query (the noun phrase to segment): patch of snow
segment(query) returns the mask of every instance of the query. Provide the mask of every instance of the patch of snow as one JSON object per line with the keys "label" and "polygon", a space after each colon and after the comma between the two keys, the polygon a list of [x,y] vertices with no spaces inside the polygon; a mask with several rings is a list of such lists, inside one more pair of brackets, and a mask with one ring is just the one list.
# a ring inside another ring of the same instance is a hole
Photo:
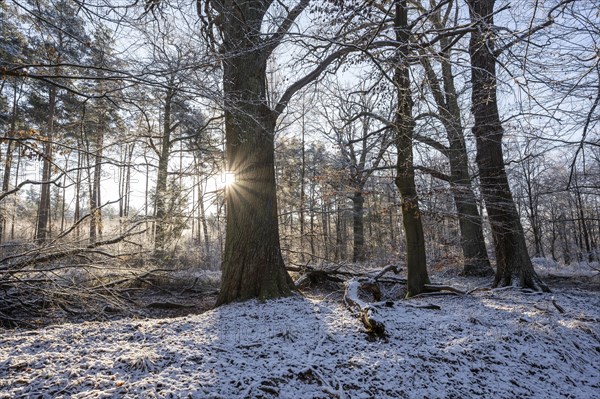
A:
{"label": "patch of snow", "polygon": [[532,262],[537,272],[541,272],[542,275],[547,274],[551,274],[561,276],[591,276],[600,272],[600,264],[597,262],[573,262],[568,265],[561,264],[551,259],[547,258],[535,257],[537,258],[532,258]]}
{"label": "patch of snow", "polygon": [[[0,398],[40,397],[45,398],[348,398],[594,398],[600,391],[600,293],[577,290],[557,291],[552,294],[525,295],[518,290],[478,292],[464,296],[421,298],[396,302],[392,308],[378,308],[379,316],[386,326],[387,340],[368,340],[360,321],[340,303],[297,296],[263,303],[252,301],[224,306],[200,315],[161,320],[128,320],[58,325],[38,330],[0,330]],[[441,310],[420,309],[411,305],[435,303]],[[552,303],[552,297],[566,310],[561,314]]]}

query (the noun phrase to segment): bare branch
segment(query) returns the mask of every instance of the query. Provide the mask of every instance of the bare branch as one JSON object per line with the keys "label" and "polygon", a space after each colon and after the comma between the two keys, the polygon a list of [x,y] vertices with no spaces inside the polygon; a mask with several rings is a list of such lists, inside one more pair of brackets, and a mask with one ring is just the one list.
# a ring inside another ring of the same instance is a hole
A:
{"label": "bare branch", "polygon": [[288,14],[283,21],[276,32],[270,37],[266,41],[267,45],[265,47],[265,57],[270,56],[274,49],[278,46],[289,31],[295,21],[298,17],[306,8],[309,4],[311,0],[301,0]]}

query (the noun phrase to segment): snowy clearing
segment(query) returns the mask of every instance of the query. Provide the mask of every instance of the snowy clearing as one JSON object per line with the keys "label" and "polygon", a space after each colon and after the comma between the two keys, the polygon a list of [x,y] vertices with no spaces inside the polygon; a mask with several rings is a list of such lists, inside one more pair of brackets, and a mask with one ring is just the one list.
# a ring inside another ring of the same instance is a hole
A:
{"label": "snowy clearing", "polygon": [[[58,325],[38,330],[3,330],[0,339],[0,398],[118,398],[446,398],[600,398],[600,293],[575,289],[557,290],[551,294],[527,294],[513,289],[476,292],[470,295],[423,298],[396,302],[380,311],[389,336],[387,340],[369,340],[358,319],[337,301],[296,297],[263,303],[254,301],[226,306],[200,315],[158,320],[127,320]],[[441,310],[420,309],[413,306],[432,303],[440,306]],[[561,313],[552,303],[553,298],[565,312]]]}

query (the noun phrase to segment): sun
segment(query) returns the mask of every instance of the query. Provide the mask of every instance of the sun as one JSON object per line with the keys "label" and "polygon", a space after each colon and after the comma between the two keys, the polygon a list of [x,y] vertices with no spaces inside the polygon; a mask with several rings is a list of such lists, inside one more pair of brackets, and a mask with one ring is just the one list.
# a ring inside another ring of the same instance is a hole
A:
{"label": "sun", "polygon": [[221,181],[223,185],[227,187],[233,185],[236,181],[236,175],[234,172],[230,171],[226,171],[222,173],[221,177]]}

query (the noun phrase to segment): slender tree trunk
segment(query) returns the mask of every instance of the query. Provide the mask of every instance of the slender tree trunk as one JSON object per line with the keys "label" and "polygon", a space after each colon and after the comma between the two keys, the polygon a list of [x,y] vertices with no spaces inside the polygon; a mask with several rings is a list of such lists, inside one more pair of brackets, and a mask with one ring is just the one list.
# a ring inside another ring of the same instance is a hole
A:
{"label": "slender tree trunk", "polygon": [[335,200],[336,212],[335,226],[336,232],[335,251],[335,255],[334,257],[335,261],[340,261],[343,259],[342,256],[342,213],[338,199],[337,200],[337,196]]}
{"label": "slender tree trunk", "polygon": [[392,243],[396,241],[396,236],[395,232],[396,228],[396,223],[394,217],[394,212],[396,208],[395,205],[395,201],[393,195],[391,191],[388,191],[387,196],[387,202],[389,217],[388,221],[389,223],[389,228],[390,240],[388,240]]}
{"label": "slender tree trunk", "polygon": [[197,181],[198,168],[196,158],[194,161],[194,171],[195,173],[192,179],[192,209],[190,218],[191,220],[191,243],[200,243],[200,233],[201,229],[200,224],[200,211],[198,208],[198,215],[196,215],[196,204],[199,204],[199,199],[196,198],[197,194],[201,192],[199,187],[201,183]]}
{"label": "slender tree trunk", "polygon": [[121,225],[124,214],[125,189],[125,173],[123,165],[127,162],[127,150],[123,151],[123,145],[120,148],[120,156],[121,166],[118,170],[118,193],[119,199],[118,204],[119,202],[119,225]]}
{"label": "slender tree trunk", "polygon": [[324,257],[328,255],[331,246],[330,243],[330,203],[323,198],[322,200],[323,206],[321,217],[322,228],[323,246],[323,253]]}
{"label": "slender tree trunk", "polygon": [[152,235],[151,231],[153,230],[153,223],[151,229],[148,221],[149,213],[149,192],[150,186],[149,188],[150,170],[150,164],[146,153],[144,153],[144,160],[146,167],[145,180],[144,201],[144,207],[145,229],[148,237],[151,241]]}
{"label": "slender tree trunk", "polygon": [[584,207],[581,192],[577,183],[575,189],[576,202],[576,206],[577,216],[579,221],[580,237],[581,237],[580,241],[581,245],[580,246],[582,253],[585,253],[587,260],[591,262],[593,259],[592,247],[590,243],[590,236],[584,212]]}
{"label": "slender tree trunk", "polygon": [[[347,221],[345,211],[343,207],[340,213],[340,221],[340,227],[341,237],[340,241],[341,243],[340,258],[343,262],[348,259],[348,236]],[[346,205],[344,202],[343,206],[345,207]]]}
{"label": "slender tree trunk", "polygon": [[475,120],[473,131],[477,145],[477,163],[479,168],[482,191],[491,226],[495,247],[497,268],[493,286],[508,286],[514,284],[533,289],[547,291],[548,289],[535,272],[527,251],[522,225],[513,200],[504,166],[504,160],[502,148],[503,129],[500,120],[497,103],[496,88],[495,57],[493,53],[493,18],[494,0],[468,0],[471,21],[480,28],[471,33],[469,47],[472,69],[472,109]]}
{"label": "slender tree trunk", "polygon": [[[4,164],[4,171],[2,185],[2,192],[7,192],[9,188],[10,179],[13,157],[13,141],[8,140]],[[14,84],[13,99],[11,118],[11,123],[9,137],[11,137],[15,134],[16,128],[16,123],[18,115],[17,92],[17,83]],[[4,238],[4,234],[7,224],[6,215],[7,213],[5,208],[0,204],[0,243],[2,243]]]}
{"label": "slender tree trunk", "polygon": [[[63,177],[62,187],[61,202],[61,223],[60,232],[64,231],[66,220],[66,194],[67,180],[67,176],[66,173]],[[68,157],[65,163],[65,170],[67,170],[69,166],[69,162]]]}
{"label": "slender tree trunk", "polygon": [[200,180],[198,188],[198,196],[200,215],[199,225],[201,225],[203,234],[204,244],[205,257],[208,257],[210,252],[210,244],[208,228],[204,203],[204,195],[203,184]]}
{"label": "slender tree trunk", "polygon": [[168,164],[170,156],[172,125],[171,117],[172,109],[172,103],[175,93],[173,89],[168,89],[165,98],[165,103],[163,119],[163,133],[161,149],[159,155],[157,175],[157,180],[155,196],[155,240],[154,242],[155,252],[160,256],[164,255],[165,247],[167,239],[166,234],[167,230],[166,221],[167,217],[166,210],[167,206],[166,202],[168,173]]}
{"label": "slender tree trunk", "polygon": [[556,242],[558,238],[557,230],[556,211],[555,204],[551,204],[551,234],[552,238],[550,244],[550,251],[552,258],[553,261],[558,261],[558,259],[556,255]]}
{"label": "slender tree trunk", "polygon": [[101,172],[102,161],[104,134],[102,125],[101,127],[96,133],[94,157],[94,168],[91,193],[90,194],[90,228],[89,235],[91,244],[92,243],[96,242],[97,238],[102,236],[102,222],[100,204],[101,206]]}
{"label": "slender tree trunk", "polygon": [[[19,180],[19,176],[21,161],[21,155],[20,151],[17,151],[17,158],[15,172],[14,183],[15,187],[18,184]],[[15,232],[16,216],[16,212],[12,212],[11,225],[11,230],[10,239],[13,240],[15,239]],[[14,196],[13,199],[13,206],[16,210],[17,203],[17,200]]]}
{"label": "slender tree trunk", "polygon": [[542,236],[541,225],[539,221],[539,216],[538,197],[534,191],[532,180],[532,172],[527,170],[524,165],[523,169],[525,181],[528,206],[528,214],[534,240],[534,257],[543,257],[544,255],[542,240]]}
{"label": "slender tree trunk", "polygon": [[572,259],[567,234],[566,218],[562,211],[558,218],[559,227],[558,228],[558,233],[562,243],[563,261],[565,265],[569,265]]}
{"label": "slender tree trunk", "polygon": [[300,205],[299,203],[300,213],[299,217],[300,219],[300,242],[301,262],[305,263],[305,219],[304,221],[305,213],[305,185],[306,165],[305,142],[305,122],[304,118],[305,110],[305,104],[303,100],[303,102],[301,136],[301,159],[300,182]]}
{"label": "slender tree trunk", "polygon": [[50,183],[46,183],[50,180],[53,154],[53,147],[52,143],[54,136],[54,128],[56,108],[56,102],[57,90],[55,86],[49,86],[49,99],[48,120],[47,127],[48,129],[44,146],[42,180],[44,182],[41,186],[41,191],[38,209],[38,215],[36,233],[36,242],[40,244],[45,242],[49,238],[50,208]]}
{"label": "slender tree trunk", "polygon": [[224,251],[224,235],[222,225],[223,218],[222,217],[225,205],[224,200],[219,199],[219,203],[217,209],[216,220],[216,224],[218,231],[217,230],[218,235],[219,249],[219,254],[222,258]]}
{"label": "slender tree trunk", "polygon": [[316,191],[315,184],[316,172],[313,168],[313,182],[310,187],[310,207],[309,205],[310,221],[309,225],[310,227],[310,245],[311,261],[313,260],[316,253],[316,249],[315,236],[316,235],[315,228],[315,218],[316,196]]}
{"label": "slender tree trunk", "polygon": [[406,243],[406,260],[408,277],[407,286],[407,297],[414,296],[424,291],[424,285],[430,283],[427,271],[425,245],[421,216],[415,182],[412,147],[415,123],[412,114],[413,101],[411,96],[410,79],[410,68],[408,62],[408,48],[409,42],[407,0],[395,0],[395,15],[394,26],[397,40],[399,44],[397,55],[398,59],[394,77],[398,101],[395,120],[396,134],[396,145],[398,154],[396,183],[402,199],[402,212]]}
{"label": "slender tree trunk", "polygon": [[128,148],[128,156],[126,166],[125,194],[124,212],[124,216],[127,217],[129,216],[130,204],[131,194],[130,196],[131,186],[131,171],[133,154],[135,147],[135,143],[131,143]]}
{"label": "slender tree trunk", "polygon": [[362,190],[356,190],[352,196],[353,210],[353,262],[361,262],[365,260],[364,235],[364,222],[363,218],[364,210],[364,203],[365,199],[362,195]]}
{"label": "slender tree trunk", "polygon": [[[12,143],[9,139],[7,146],[7,151],[4,162],[4,171],[2,187],[2,192],[8,191],[9,186],[11,169],[12,165],[12,155],[13,150],[12,147]],[[0,204],[0,243],[4,242],[4,234],[7,224],[7,210],[5,207],[6,199],[5,202]]]}
{"label": "slender tree trunk", "polygon": [[[77,152],[77,166],[75,186],[75,200],[74,219],[73,223],[77,223],[81,217],[81,212],[80,208],[81,200],[81,190],[82,168],[83,162],[81,154],[81,145],[79,150]],[[76,235],[78,241],[81,233],[79,223],[76,227]]]}

